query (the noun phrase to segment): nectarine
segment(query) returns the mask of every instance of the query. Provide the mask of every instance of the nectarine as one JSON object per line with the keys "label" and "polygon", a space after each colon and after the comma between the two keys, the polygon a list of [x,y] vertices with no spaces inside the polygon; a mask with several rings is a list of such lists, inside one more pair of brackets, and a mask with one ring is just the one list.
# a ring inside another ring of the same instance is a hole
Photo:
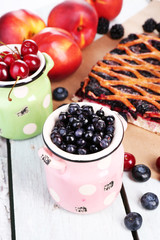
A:
{"label": "nectarine", "polygon": [[12,11],[5,14],[0,17],[0,41],[4,42],[5,44],[9,44],[22,43],[24,39],[30,38],[31,37],[35,34],[37,33],[45,27],[45,24],[43,20],[37,15],[29,11],[22,9],[20,10]]}
{"label": "nectarine", "polygon": [[76,42],[74,40],[71,34],[65,30],[58,28],[46,27],[32,38],[37,44],[40,51],[48,53],[52,58],[54,62],[54,67],[50,70],[48,75],[51,81],[53,81],[61,79],[69,75],[75,71],[80,65],[82,60],[82,54],[80,49]]}
{"label": "nectarine", "polygon": [[48,26],[51,27],[56,27],[64,29],[71,33],[77,43],[81,49],[82,49],[89,45],[93,40],[97,31],[98,17],[96,12],[94,8],[88,3],[84,1],[78,0],[79,1],[73,0],[69,0],[61,3],[54,7],[51,11],[48,17]]}
{"label": "nectarine", "polygon": [[85,0],[94,7],[95,7],[96,11],[97,11],[98,17],[103,17],[109,20],[113,20],[116,16],[117,17],[121,10],[123,2],[123,0]]}

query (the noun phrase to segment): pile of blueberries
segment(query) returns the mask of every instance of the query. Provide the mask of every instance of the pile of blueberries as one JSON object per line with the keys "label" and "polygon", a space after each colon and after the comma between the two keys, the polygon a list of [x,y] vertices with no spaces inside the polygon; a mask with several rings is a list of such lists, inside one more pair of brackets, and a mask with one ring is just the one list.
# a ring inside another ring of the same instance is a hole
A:
{"label": "pile of blueberries", "polygon": [[93,106],[87,105],[83,105],[81,106],[77,103],[70,103],[66,112],[62,112],[60,113],[56,122],[51,132],[50,136],[53,143],[61,149],[69,153],[82,155],[94,153],[102,150],[106,148],[111,144],[114,134],[115,127],[114,125],[115,119],[113,115],[106,116],[102,108],[94,112]]}

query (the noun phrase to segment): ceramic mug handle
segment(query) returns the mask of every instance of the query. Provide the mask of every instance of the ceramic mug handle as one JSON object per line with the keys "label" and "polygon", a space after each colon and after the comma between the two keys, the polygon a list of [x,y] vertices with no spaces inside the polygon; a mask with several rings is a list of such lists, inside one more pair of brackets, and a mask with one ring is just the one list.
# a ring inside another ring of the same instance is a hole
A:
{"label": "ceramic mug handle", "polygon": [[38,154],[41,159],[47,166],[55,169],[64,171],[66,169],[66,165],[64,161],[60,161],[62,160],[55,155],[46,147],[43,147],[38,150]]}
{"label": "ceramic mug handle", "polygon": [[46,62],[46,67],[44,73],[45,74],[47,75],[49,71],[53,68],[54,64],[53,60],[52,59],[48,54],[43,52],[42,54],[44,55]]}

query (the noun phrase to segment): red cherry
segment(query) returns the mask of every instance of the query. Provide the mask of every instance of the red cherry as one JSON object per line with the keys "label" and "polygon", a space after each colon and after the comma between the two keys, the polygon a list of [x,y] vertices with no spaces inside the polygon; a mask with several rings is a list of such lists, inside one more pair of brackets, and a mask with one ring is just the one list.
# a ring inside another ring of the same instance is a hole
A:
{"label": "red cherry", "polygon": [[26,64],[28,65],[29,69],[30,72],[34,72],[37,71],[40,66],[40,60],[38,56],[33,54],[28,54],[26,55],[25,55],[23,59]]}
{"label": "red cherry", "polygon": [[21,54],[24,56],[28,54],[34,54],[36,55],[38,51],[38,46],[35,41],[34,41],[30,39],[23,41],[22,45],[21,46]]}
{"label": "red cherry", "polygon": [[159,171],[160,169],[160,157],[158,157],[156,161],[156,166]]}
{"label": "red cherry", "polygon": [[3,62],[3,58],[0,54],[0,62]]}
{"label": "red cherry", "polygon": [[0,55],[3,59],[4,57],[5,56],[11,52],[7,51],[3,51],[5,52],[1,52]]}
{"label": "red cherry", "polygon": [[7,64],[3,62],[0,62],[0,81],[4,81],[9,80],[9,70]]}
{"label": "red cherry", "polygon": [[126,152],[124,154],[124,171],[129,171],[130,170],[135,166],[136,160],[133,154]]}
{"label": "red cherry", "polygon": [[4,56],[4,61],[9,67],[15,60],[20,59],[21,59],[20,55],[15,53],[16,54],[10,53],[8,53],[8,54]]}
{"label": "red cherry", "polygon": [[17,79],[17,77],[23,78],[22,79],[27,77],[29,74],[29,69],[28,65],[23,61],[21,60],[17,60],[13,62],[10,67],[10,74],[13,79]]}

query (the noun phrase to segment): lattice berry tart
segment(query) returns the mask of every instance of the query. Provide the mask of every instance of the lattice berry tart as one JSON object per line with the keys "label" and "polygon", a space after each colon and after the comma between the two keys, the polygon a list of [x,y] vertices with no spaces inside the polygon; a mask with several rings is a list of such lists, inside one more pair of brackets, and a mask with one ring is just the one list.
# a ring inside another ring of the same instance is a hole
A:
{"label": "lattice berry tart", "polygon": [[103,59],[97,62],[97,64],[93,66],[88,76],[81,85],[80,89],[76,92],[75,96],[82,101],[82,100],[93,101],[107,106],[113,110],[127,114],[128,121],[147,130],[160,134],[160,40],[159,38],[143,34],[139,35],[131,34],[126,38],[122,39],[116,48],[107,53]]}

